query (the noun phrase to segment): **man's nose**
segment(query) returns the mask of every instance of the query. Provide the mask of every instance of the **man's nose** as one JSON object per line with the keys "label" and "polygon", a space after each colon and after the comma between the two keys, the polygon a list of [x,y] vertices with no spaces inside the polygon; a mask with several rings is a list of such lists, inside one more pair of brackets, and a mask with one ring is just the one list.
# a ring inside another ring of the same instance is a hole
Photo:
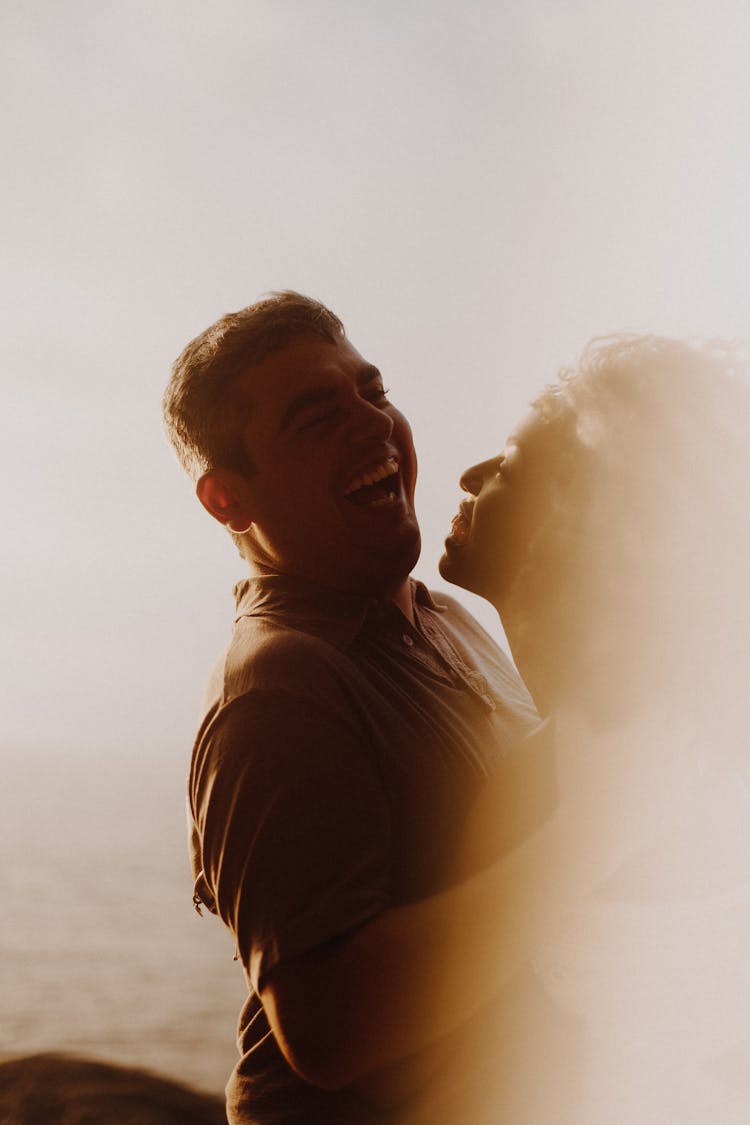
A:
{"label": "man's nose", "polygon": [[375,439],[382,441],[388,440],[392,432],[394,423],[390,413],[365,398],[359,398],[352,408],[350,418],[349,430],[352,440]]}
{"label": "man's nose", "polygon": [[501,455],[500,457],[491,458],[466,469],[460,478],[459,484],[462,490],[474,496],[478,495],[484,482],[491,473],[496,473],[503,459]]}

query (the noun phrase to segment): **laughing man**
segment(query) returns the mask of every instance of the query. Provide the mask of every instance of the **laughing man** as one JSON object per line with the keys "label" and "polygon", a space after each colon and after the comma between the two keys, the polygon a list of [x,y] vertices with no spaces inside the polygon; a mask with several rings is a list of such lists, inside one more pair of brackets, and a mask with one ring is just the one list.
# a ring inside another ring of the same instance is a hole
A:
{"label": "laughing man", "polygon": [[[382,1089],[398,1089],[398,1066],[465,1024],[495,986],[476,968],[496,918],[467,942],[466,919],[487,911],[488,891],[475,879],[450,887],[453,856],[469,809],[488,777],[502,770],[502,758],[537,721],[530,699],[507,658],[455,600],[433,594],[409,577],[420,553],[420,535],[413,504],[417,465],[408,422],[388,397],[381,373],[349,343],[340,320],[320,303],[286,291],[219,320],[189,344],[175,363],[164,401],[168,434],[207,511],[230,531],[250,571],[239,585],[232,641],[213,675],[192,756],[189,797],[193,828],[196,902],[219,914],[235,938],[250,994],[240,1017],[239,1061],[226,1090],[231,1125],[359,1125],[400,1120],[404,1108],[384,1108]],[[378,1075],[396,1075],[380,1088]]]}

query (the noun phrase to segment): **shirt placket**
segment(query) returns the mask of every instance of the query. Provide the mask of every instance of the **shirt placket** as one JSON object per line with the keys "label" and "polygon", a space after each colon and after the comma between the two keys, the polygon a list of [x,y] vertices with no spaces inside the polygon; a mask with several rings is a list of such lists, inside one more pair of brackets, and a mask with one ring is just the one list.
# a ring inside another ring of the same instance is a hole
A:
{"label": "shirt placket", "polygon": [[479,672],[468,667],[450,643],[431,622],[418,617],[419,627],[413,627],[406,623],[401,638],[403,645],[412,651],[415,657],[432,670],[443,673],[447,670],[452,681],[467,690],[480,701],[488,713],[494,712],[497,706],[486,678]]}

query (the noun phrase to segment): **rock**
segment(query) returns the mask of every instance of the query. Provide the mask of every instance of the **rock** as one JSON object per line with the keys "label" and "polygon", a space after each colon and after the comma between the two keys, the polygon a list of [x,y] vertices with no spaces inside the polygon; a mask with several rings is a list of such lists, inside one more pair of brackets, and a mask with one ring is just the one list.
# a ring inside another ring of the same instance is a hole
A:
{"label": "rock", "polygon": [[196,1092],[178,1083],[145,1071],[57,1053],[44,1053],[12,1059],[0,1064],[0,1122],[4,1125],[227,1125],[223,1100],[217,1097]]}

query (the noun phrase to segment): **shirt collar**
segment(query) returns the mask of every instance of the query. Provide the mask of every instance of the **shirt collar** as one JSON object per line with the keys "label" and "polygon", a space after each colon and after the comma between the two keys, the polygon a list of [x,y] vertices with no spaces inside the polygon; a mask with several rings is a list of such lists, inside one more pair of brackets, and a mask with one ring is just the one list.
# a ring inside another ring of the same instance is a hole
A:
{"label": "shirt collar", "polygon": [[[401,615],[395,604],[380,599],[348,593],[321,586],[299,577],[277,574],[267,574],[242,580],[233,588],[236,604],[236,622],[244,617],[274,619],[281,625],[315,635],[340,648],[345,648],[352,644],[368,620],[380,620],[395,613]],[[420,581],[409,579],[414,607],[423,606],[440,612],[445,608],[434,600],[429,590]]]}

